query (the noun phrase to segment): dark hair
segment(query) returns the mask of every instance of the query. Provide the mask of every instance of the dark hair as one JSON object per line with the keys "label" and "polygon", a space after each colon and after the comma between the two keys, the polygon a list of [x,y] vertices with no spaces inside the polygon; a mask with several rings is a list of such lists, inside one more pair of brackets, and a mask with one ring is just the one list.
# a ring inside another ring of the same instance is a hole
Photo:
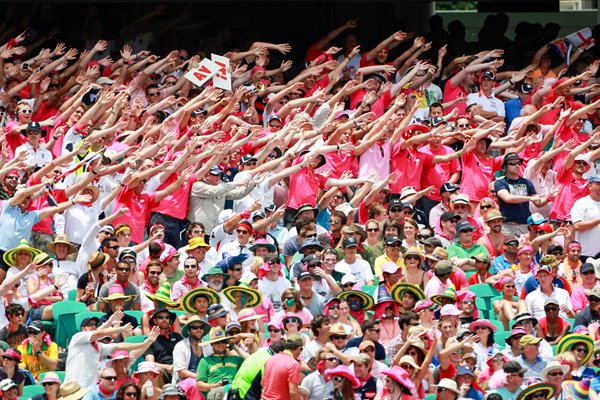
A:
{"label": "dark hair", "polygon": [[161,246],[156,242],[151,242],[148,247],[149,254],[150,258],[156,258],[161,256],[162,250]]}
{"label": "dark hair", "polygon": [[129,381],[124,383],[123,383],[120,387],[115,397],[115,400],[131,400],[130,396],[126,398],[124,394],[126,389],[131,387],[135,388],[138,400],[141,399],[141,391],[140,387],[133,382]]}
{"label": "dark hair", "polygon": [[[300,293],[292,288],[288,288],[286,289],[285,289],[281,296],[281,301],[283,304],[283,309],[286,309],[285,304],[285,298],[289,296],[295,297],[294,298],[296,307],[296,311],[294,312],[299,313],[304,307],[304,306],[300,298]],[[299,324],[302,325],[302,322]],[[299,316],[298,319],[300,319]]]}
{"label": "dark hair", "polygon": [[309,218],[311,217],[307,218],[300,218],[296,220],[294,224],[297,232],[299,233],[302,228],[304,226],[315,222],[314,218]]}
{"label": "dark hair", "polygon": [[189,260],[193,260],[195,263],[197,267],[198,265],[198,261],[196,260],[197,259],[191,256],[188,256],[184,261],[184,265],[185,263],[185,262]]}
{"label": "dark hair", "polygon": [[146,86],[145,90],[145,94],[148,94],[148,91],[151,89],[159,89],[159,86],[156,84],[150,84]]}
{"label": "dark hair", "polygon": [[372,328],[376,325],[380,323],[379,319],[365,319],[365,320],[361,325],[361,329],[363,333]]}
{"label": "dark hair", "polygon": [[430,110],[435,107],[443,108],[441,109],[443,110],[444,108],[442,104],[438,102],[435,102],[430,105],[429,110]]}
{"label": "dark hair", "polygon": [[115,235],[110,235],[110,236],[106,238],[102,241],[101,246],[102,248],[107,247],[109,246],[111,241],[117,241],[117,239]]}
{"label": "dark hair", "polygon": [[502,400],[502,396],[500,394],[496,393],[491,393],[487,395],[486,400]]}
{"label": "dark hair", "polygon": [[281,352],[285,350],[286,342],[285,340],[281,340],[277,342],[270,345],[269,348],[276,354]]}
{"label": "dark hair", "polygon": [[411,320],[418,320],[419,318],[418,314],[416,312],[410,311],[409,312],[401,313],[400,314],[398,319],[398,323],[400,328],[403,329],[408,325],[410,325]]}
{"label": "dark hair", "polygon": [[5,309],[5,313],[6,317],[9,317],[14,314],[19,312],[25,314],[25,310],[24,307],[19,304],[15,303],[10,303]]}
{"label": "dark hair", "polygon": [[205,230],[205,226],[202,223],[198,222],[191,222],[186,231],[186,238],[189,239],[191,238],[191,235],[194,228],[199,227]]}
{"label": "dark hair", "polygon": [[335,211],[331,213],[331,217],[336,217],[340,218],[341,222],[341,226],[343,226],[347,224],[347,215],[340,211],[335,210],[337,211]]}
{"label": "dark hair", "polygon": [[318,329],[322,328],[323,322],[327,321],[330,319],[328,317],[321,314],[317,314],[314,318],[311,323],[311,330],[315,336],[318,336],[319,332],[318,333]]}

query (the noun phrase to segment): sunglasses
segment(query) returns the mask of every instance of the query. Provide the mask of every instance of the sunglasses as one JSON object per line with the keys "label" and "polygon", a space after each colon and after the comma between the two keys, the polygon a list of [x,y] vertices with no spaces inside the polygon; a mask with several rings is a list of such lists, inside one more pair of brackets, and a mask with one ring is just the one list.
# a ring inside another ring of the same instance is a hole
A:
{"label": "sunglasses", "polygon": [[400,248],[401,246],[401,244],[397,243],[392,244],[386,245],[389,247],[396,248]]}
{"label": "sunglasses", "polygon": [[161,94],[158,92],[151,92],[153,93],[148,93],[148,96],[153,97],[159,96]]}
{"label": "sunglasses", "polygon": [[17,176],[11,175],[7,175],[5,178],[5,179],[10,180],[15,180],[20,178]]}
{"label": "sunglasses", "polygon": [[416,260],[416,261],[420,260],[420,257],[416,256],[411,256],[413,255],[405,257],[405,260]]}
{"label": "sunglasses", "polygon": [[367,228],[367,232],[378,232],[379,230],[379,228]]}
{"label": "sunglasses", "polygon": [[191,232],[194,234],[203,234],[206,232],[202,230],[195,230]]}
{"label": "sunglasses", "polygon": [[184,264],[184,268],[193,269],[193,268],[197,268],[197,265],[196,264],[192,265],[188,264]]}
{"label": "sunglasses", "polygon": [[475,328],[476,332],[478,330],[490,329],[488,327],[480,325],[481,326],[476,326]]}
{"label": "sunglasses", "polygon": [[460,128],[468,128],[471,126],[468,124],[458,124],[457,126]]}
{"label": "sunglasses", "polygon": [[326,362],[327,361],[333,362],[340,363],[340,359],[336,357],[328,357],[330,358],[325,358]]}
{"label": "sunglasses", "polygon": [[472,233],[475,231],[472,229],[464,229],[459,232],[461,233]]}
{"label": "sunglasses", "polygon": [[576,352],[582,353],[586,352],[586,348],[583,348],[580,347],[576,348],[571,349]]}
{"label": "sunglasses", "polygon": [[339,305],[330,305],[329,308],[329,310],[338,310],[340,309]]}
{"label": "sunglasses", "polygon": [[334,382],[339,383],[343,382],[344,380],[344,378],[340,376],[334,376],[332,379]]}
{"label": "sunglasses", "polygon": [[203,329],[203,326],[201,325],[193,325],[195,326],[191,326],[190,325],[189,330],[198,330]]}
{"label": "sunglasses", "polygon": [[374,353],[375,351],[375,349],[371,347],[366,348],[361,351],[363,353]]}
{"label": "sunglasses", "polygon": [[113,246],[107,246],[107,249],[118,250],[119,248],[119,246],[117,245]]}
{"label": "sunglasses", "polygon": [[241,266],[240,268],[233,268],[232,271],[239,272],[243,271],[242,270]]}
{"label": "sunglasses", "polygon": [[345,283],[347,284],[343,284],[342,287],[346,288],[348,287],[352,287],[356,284],[352,283]]}
{"label": "sunglasses", "polygon": [[343,336],[333,335],[331,336],[332,340],[343,340],[341,339],[345,340],[346,338],[346,336]]}
{"label": "sunglasses", "polygon": [[381,331],[381,329],[372,329],[374,328],[368,330],[371,332],[378,333],[378,335]]}
{"label": "sunglasses", "polygon": [[515,285],[506,285],[503,287],[508,288],[515,288]]}
{"label": "sunglasses", "polygon": [[520,162],[508,162],[507,165],[512,166],[518,166],[522,165],[522,162],[518,161]]}
{"label": "sunglasses", "polygon": [[407,370],[413,370],[416,368],[409,364],[404,364],[400,366],[402,369]]}
{"label": "sunglasses", "polygon": [[281,330],[280,329],[270,328],[269,327],[268,332],[273,333],[279,333]]}
{"label": "sunglasses", "polygon": [[562,376],[565,374],[561,371],[557,371],[555,372],[551,372],[546,375],[553,376]]}
{"label": "sunglasses", "polygon": [[137,393],[135,392],[124,392],[124,395],[128,397],[137,397]]}
{"label": "sunglasses", "polygon": [[281,264],[281,261],[279,259],[275,259],[270,261],[267,263],[270,265],[276,265]]}
{"label": "sunglasses", "polygon": [[160,320],[166,320],[170,319],[170,316],[168,315],[157,315],[159,316],[155,316],[154,318]]}
{"label": "sunglasses", "polygon": [[100,377],[100,379],[110,380],[111,381],[115,381],[117,380],[117,376],[102,376],[104,377]]}
{"label": "sunglasses", "polygon": [[557,307],[545,307],[544,310],[547,311],[557,311],[560,309]]}
{"label": "sunglasses", "polygon": [[300,321],[298,318],[297,318],[288,318],[287,320],[286,318],[286,323],[298,323],[299,325]]}
{"label": "sunglasses", "polygon": [[492,358],[493,362],[503,362],[504,360],[504,358],[493,358],[493,360]]}
{"label": "sunglasses", "polygon": [[19,111],[20,113],[27,114],[32,114],[33,110],[32,112],[32,109],[23,109]]}
{"label": "sunglasses", "polygon": [[159,271],[149,271],[148,274],[151,275],[159,275],[162,273]]}
{"label": "sunglasses", "polygon": [[480,205],[480,209],[490,209],[494,207],[491,205]]}
{"label": "sunglasses", "polygon": [[429,238],[433,236],[427,235],[418,234],[417,237],[419,239],[424,240]]}
{"label": "sunglasses", "polygon": [[44,387],[53,385],[57,385],[59,383],[53,382],[43,382],[42,384]]}
{"label": "sunglasses", "polygon": [[583,275],[591,275],[595,274],[595,271],[591,270],[593,271],[587,271],[580,273]]}
{"label": "sunglasses", "polygon": [[130,272],[131,270],[131,268],[119,267],[117,267],[117,271],[122,272]]}
{"label": "sunglasses", "polygon": [[463,301],[463,304],[475,304],[475,301],[473,300],[467,300]]}
{"label": "sunglasses", "polygon": [[249,232],[249,231],[241,229],[237,229],[236,232],[239,234],[248,234]]}
{"label": "sunglasses", "polygon": [[230,335],[237,335],[241,333],[241,331],[237,330],[231,330],[227,332]]}
{"label": "sunglasses", "polygon": [[546,395],[546,391],[542,391],[542,392],[532,394],[531,397],[532,399],[537,398],[546,398],[547,394]]}

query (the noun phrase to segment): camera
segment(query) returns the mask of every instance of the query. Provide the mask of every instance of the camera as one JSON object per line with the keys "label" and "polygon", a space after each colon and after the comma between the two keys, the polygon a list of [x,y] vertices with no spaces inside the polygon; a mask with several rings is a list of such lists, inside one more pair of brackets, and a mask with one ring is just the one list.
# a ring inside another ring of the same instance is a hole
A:
{"label": "camera", "polygon": [[221,381],[222,385],[224,386],[229,384],[230,382],[228,378],[223,378]]}

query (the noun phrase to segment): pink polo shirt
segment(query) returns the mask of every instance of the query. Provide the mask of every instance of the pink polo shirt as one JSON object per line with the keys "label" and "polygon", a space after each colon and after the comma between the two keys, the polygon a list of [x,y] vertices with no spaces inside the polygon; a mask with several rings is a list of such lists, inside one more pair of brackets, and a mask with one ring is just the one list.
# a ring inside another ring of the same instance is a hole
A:
{"label": "pink polo shirt", "polygon": [[[456,172],[460,172],[461,168],[459,160],[456,159],[449,162],[445,162],[436,164],[432,164],[431,162],[425,163],[421,179],[421,187],[425,188],[429,186],[434,186],[433,190],[425,195],[432,200],[441,201],[441,197],[439,193],[439,189],[444,183],[448,182],[451,175]],[[430,156],[443,155],[454,153],[453,149],[447,146],[440,146],[438,150],[434,150],[428,145],[420,148],[419,152]]]}
{"label": "pink polo shirt", "polygon": [[358,177],[358,160],[354,154],[354,150],[349,152],[334,152],[325,154],[326,162],[324,168],[327,168],[331,170],[331,174],[328,178],[339,179],[343,173],[347,170],[351,171],[353,177]]}
{"label": "pink polo shirt", "polygon": [[[451,81],[452,76],[446,83],[444,87],[443,96],[443,103],[462,97],[467,97],[469,93],[459,84],[452,88]],[[446,115],[455,109],[458,109],[458,115],[466,114],[466,110],[467,102],[461,102],[452,106],[451,106],[444,110]]]}
{"label": "pink polo shirt", "polygon": [[483,198],[488,196],[488,186],[490,182],[494,180],[494,173],[502,168],[502,157],[489,157],[485,155],[482,157],[473,152],[467,152],[462,157],[463,168],[462,179],[460,186],[460,192],[468,195],[472,202],[478,202]]}

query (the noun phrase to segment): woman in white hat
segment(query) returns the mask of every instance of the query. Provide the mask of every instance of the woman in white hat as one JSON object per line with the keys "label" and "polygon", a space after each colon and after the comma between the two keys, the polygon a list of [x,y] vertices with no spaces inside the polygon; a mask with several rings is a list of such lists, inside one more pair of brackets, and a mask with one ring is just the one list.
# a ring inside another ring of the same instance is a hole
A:
{"label": "woman in white hat", "polygon": [[45,376],[40,382],[44,388],[44,394],[40,394],[36,395],[31,398],[33,400],[57,400],[59,396],[59,392],[61,381],[58,375],[54,372],[46,372]]}

